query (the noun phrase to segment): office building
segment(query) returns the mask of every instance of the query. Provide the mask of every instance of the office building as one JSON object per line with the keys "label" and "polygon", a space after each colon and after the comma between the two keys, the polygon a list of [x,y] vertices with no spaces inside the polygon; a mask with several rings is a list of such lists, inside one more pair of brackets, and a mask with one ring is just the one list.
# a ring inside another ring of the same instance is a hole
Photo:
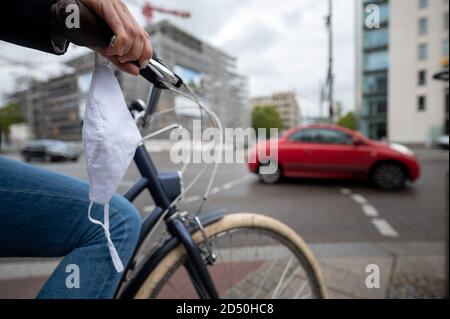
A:
{"label": "office building", "polygon": [[251,101],[252,109],[259,106],[273,106],[277,111],[283,123],[283,127],[286,129],[294,128],[300,125],[300,111],[299,106],[297,102],[296,97],[294,92],[281,92],[279,93],[274,93],[273,95],[253,98]]}
{"label": "office building", "polygon": [[387,139],[394,142],[422,145],[435,140],[442,134],[448,134],[448,83],[440,82],[433,79],[433,75],[448,68],[448,52],[449,34],[448,30],[449,12],[449,0],[357,0],[357,35],[356,100],[362,133],[374,139]]}

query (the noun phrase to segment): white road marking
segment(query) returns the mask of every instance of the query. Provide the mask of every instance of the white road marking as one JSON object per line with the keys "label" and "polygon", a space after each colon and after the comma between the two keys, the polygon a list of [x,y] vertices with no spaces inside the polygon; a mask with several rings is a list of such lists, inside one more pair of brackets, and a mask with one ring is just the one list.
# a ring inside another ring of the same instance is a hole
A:
{"label": "white road marking", "polygon": [[[227,183],[220,187],[216,187],[211,190],[211,195],[215,195],[221,192],[222,191],[228,190],[239,184],[244,182],[252,177],[251,175],[247,175],[245,176],[240,178],[233,181]],[[186,198],[180,203],[187,204],[194,203],[199,201],[202,200],[202,197],[198,195],[194,195]],[[152,206],[147,206],[143,208],[144,212],[149,213],[155,209],[155,205],[150,205]],[[131,186],[135,183],[133,182],[123,182],[124,185],[120,184],[123,186],[127,185]]]}
{"label": "white road marking", "polygon": [[368,203],[367,199],[363,196],[359,194],[355,194],[351,195],[351,198],[357,203],[361,205],[364,205]]}
{"label": "white road marking", "polygon": [[395,229],[384,219],[372,219],[372,222],[377,229],[380,233],[382,235],[387,237],[391,237],[395,238],[399,237],[399,235]]}
{"label": "white road marking", "polygon": [[377,209],[372,205],[369,202],[363,195],[359,194],[353,194],[352,190],[344,188],[341,189],[341,194],[349,196],[355,202],[360,205],[362,210],[366,216],[370,218],[372,223],[381,235],[387,237],[395,238],[399,237],[399,233],[390,225],[388,221],[379,217],[380,215]]}
{"label": "white road marking", "polygon": [[149,213],[153,211],[156,207],[153,205],[149,206],[147,206],[143,208],[143,209],[145,213]]}
{"label": "white road marking", "polygon": [[223,190],[228,190],[232,188],[234,186],[233,183],[226,183],[228,184],[224,184],[222,187]]}
{"label": "white road marking", "polygon": [[218,187],[216,187],[211,190],[211,194],[214,194],[212,195],[216,194],[220,192],[220,188]]}
{"label": "white road marking", "polygon": [[366,204],[362,206],[362,208],[364,212],[367,217],[379,217],[379,214],[376,208],[373,206],[369,204]]}
{"label": "white road marking", "polygon": [[18,262],[12,263],[0,264],[0,280],[7,280],[24,278],[39,277],[45,277],[50,275],[58,265],[59,261],[40,261],[36,262]]}
{"label": "white road marking", "polygon": [[132,186],[137,182],[133,181],[122,181],[120,184],[120,186],[125,187],[130,187]]}
{"label": "white road marking", "polygon": [[193,196],[185,198],[182,202],[183,203],[187,204],[196,202],[201,200],[201,196]]}

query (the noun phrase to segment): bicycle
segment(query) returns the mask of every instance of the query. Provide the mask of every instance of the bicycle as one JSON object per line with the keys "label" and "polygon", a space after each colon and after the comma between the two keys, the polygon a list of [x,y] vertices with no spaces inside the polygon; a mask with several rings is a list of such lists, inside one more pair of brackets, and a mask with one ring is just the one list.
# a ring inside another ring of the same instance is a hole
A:
{"label": "bicycle", "polygon": [[[243,297],[244,299],[270,297],[274,298],[291,296],[295,299],[301,297],[326,298],[327,294],[323,278],[315,257],[303,240],[289,227],[271,218],[255,214],[241,214],[225,215],[225,209],[196,217],[178,210],[172,203],[182,195],[181,176],[177,173],[159,174],[144,144],[138,147],[135,158],[135,163],[142,177],[124,196],[132,203],[143,191],[148,190],[157,206],[143,222],[142,231],[137,250],[163,218],[171,237],[145,261],[128,282],[124,282],[116,297],[123,298],[153,298],[166,296],[168,288],[177,291],[177,283],[171,281],[174,279],[183,285],[187,281],[180,278],[187,275],[200,298],[210,299]],[[157,78],[152,89],[146,111],[137,117],[142,121],[146,122],[156,109],[161,92],[169,79],[176,79],[178,86],[182,83],[181,79],[156,57],[151,64],[163,77],[154,72],[152,79]],[[234,250],[233,240],[239,244]],[[131,262],[131,268],[136,267],[136,262]],[[223,283],[224,277],[228,277],[228,283]]]}
{"label": "bicycle", "polygon": [[[114,297],[122,299],[133,298],[166,298],[172,290],[180,297],[191,297],[194,293],[202,299],[237,298],[245,299],[258,298],[327,298],[327,292],[319,265],[311,251],[303,240],[289,227],[274,219],[262,215],[246,213],[226,215],[226,210],[221,210],[200,215],[195,215],[179,210],[177,204],[192,183],[184,190],[180,172],[160,174],[143,142],[137,149],[134,160],[141,177],[124,195],[131,203],[145,191],[149,191],[156,207],[143,222],[140,237],[131,262],[125,272]],[[190,89],[181,78],[155,55],[148,66],[141,70],[141,75],[153,84],[146,107],[132,111],[136,121],[145,128],[156,112],[162,90],[171,90],[194,100],[217,126],[221,129],[220,122],[213,112],[203,107],[192,91],[192,96],[182,93],[181,88]],[[163,222],[169,236],[149,256],[139,263],[136,261],[137,253]],[[95,35],[106,48],[113,36],[112,31],[92,15],[83,20],[96,24],[87,30],[95,30],[96,34],[90,33],[91,38]],[[218,166],[216,166],[204,197],[204,203],[208,196]],[[150,136],[175,128],[171,126]],[[190,290],[187,284],[188,282],[193,283]]]}

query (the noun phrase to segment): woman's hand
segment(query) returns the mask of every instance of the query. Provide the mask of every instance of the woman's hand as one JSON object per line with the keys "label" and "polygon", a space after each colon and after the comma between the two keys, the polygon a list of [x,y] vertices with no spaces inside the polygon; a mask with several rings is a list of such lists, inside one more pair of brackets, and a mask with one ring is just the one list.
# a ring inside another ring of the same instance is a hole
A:
{"label": "woman's hand", "polygon": [[151,58],[153,53],[152,48],[148,34],[136,21],[130,12],[126,4],[121,0],[80,0],[87,6],[103,19],[110,27],[116,36],[114,46],[104,49],[95,49],[101,54],[107,58],[120,69],[128,73],[135,75],[139,75],[139,67],[129,62],[139,61],[141,67],[146,66]]}

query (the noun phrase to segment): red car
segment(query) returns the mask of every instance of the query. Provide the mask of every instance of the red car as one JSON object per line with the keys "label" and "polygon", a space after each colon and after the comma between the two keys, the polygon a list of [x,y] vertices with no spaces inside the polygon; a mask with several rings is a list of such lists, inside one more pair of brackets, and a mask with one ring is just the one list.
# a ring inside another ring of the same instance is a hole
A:
{"label": "red car", "polygon": [[[285,133],[278,139],[261,142],[254,147],[249,154],[248,166],[251,171],[259,175],[262,182],[268,184],[275,184],[283,177],[322,178],[327,179],[355,179],[372,181],[378,187],[388,190],[398,190],[403,188],[408,180],[414,182],[420,177],[420,166],[413,152],[406,147],[398,144],[391,144],[373,141],[366,138],[357,132],[333,125],[314,125],[305,127],[293,129]],[[261,174],[261,166],[271,164],[275,167],[269,174]],[[277,157],[270,153],[270,149],[274,150],[278,147]],[[271,155],[261,155],[257,153],[269,154]]]}

